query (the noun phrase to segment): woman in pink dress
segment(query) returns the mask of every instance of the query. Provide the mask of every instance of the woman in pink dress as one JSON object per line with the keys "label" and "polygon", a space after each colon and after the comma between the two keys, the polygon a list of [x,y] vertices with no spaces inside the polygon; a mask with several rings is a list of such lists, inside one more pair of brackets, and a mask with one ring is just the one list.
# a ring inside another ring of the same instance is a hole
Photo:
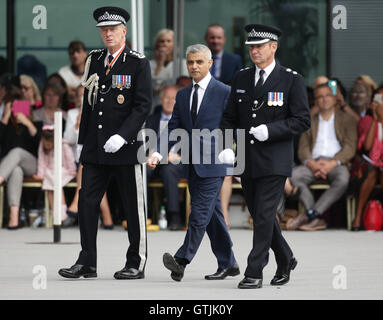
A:
{"label": "woman in pink dress", "polygon": [[[53,215],[53,201],[54,179],[54,127],[51,125],[45,125],[42,130],[41,139],[38,152],[38,171],[35,178],[43,181],[42,189],[48,191],[48,196],[50,211]],[[64,186],[76,177],[76,169],[75,160],[72,149],[65,140],[63,140],[62,147],[62,185]],[[63,221],[67,219],[66,209],[67,210],[64,192],[62,190],[62,211],[61,216]]]}
{"label": "woman in pink dress", "polygon": [[[372,116],[368,114],[359,121],[358,128],[358,135],[359,139],[358,144],[358,150],[363,153],[364,159],[368,161],[367,175],[360,188],[357,205],[356,215],[352,223],[352,231],[357,231],[361,230],[362,226],[363,209],[375,185],[379,176],[381,186],[383,186],[383,104],[374,99],[370,106],[372,112]],[[376,94],[383,94],[383,87],[376,90]]]}

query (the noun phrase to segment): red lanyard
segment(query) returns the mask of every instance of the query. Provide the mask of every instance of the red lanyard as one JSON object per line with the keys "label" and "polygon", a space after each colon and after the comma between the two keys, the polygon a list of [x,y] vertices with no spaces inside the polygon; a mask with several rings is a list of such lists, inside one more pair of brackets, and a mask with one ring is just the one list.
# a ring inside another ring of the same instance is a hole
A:
{"label": "red lanyard", "polygon": [[111,68],[115,61],[116,61],[123,51],[125,47],[125,44],[124,46],[120,51],[116,57],[109,63],[107,61],[107,69],[106,74],[108,74]]}

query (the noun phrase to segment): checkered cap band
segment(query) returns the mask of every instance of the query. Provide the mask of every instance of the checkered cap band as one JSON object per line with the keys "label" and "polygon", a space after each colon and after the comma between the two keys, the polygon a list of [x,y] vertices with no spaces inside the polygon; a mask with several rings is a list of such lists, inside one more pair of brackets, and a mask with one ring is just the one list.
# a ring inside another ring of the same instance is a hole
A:
{"label": "checkered cap band", "polygon": [[100,23],[106,21],[118,21],[124,24],[126,24],[126,20],[120,15],[114,14],[110,14],[107,12],[106,11],[103,15],[98,18],[98,22]]}
{"label": "checkered cap band", "polygon": [[277,41],[278,40],[278,36],[275,34],[268,32],[257,32],[253,29],[248,35],[249,38],[258,38],[269,39]]}

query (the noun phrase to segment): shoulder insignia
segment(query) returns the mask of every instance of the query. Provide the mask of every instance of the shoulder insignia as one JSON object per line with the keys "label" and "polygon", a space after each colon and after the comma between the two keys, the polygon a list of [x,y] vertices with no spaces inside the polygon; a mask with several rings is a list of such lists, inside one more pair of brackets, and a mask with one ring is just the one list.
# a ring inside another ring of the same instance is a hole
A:
{"label": "shoulder insignia", "polygon": [[296,75],[299,73],[295,71],[290,68],[286,68],[285,71],[293,74]]}
{"label": "shoulder insignia", "polygon": [[250,67],[247,67],[242,69],[239,71],[244,71],[250,69]]}
{"label": "shoulder insignia", "polygon": [[130,49],[129,52],[131,56],[141,59],[145,58],[145,55],[138,52]]}
{"label": "shoulder insignia", "polygon": [[91,55],[95,53],[102,52],[103,52],[104,49],[95,49],[91,51],[90,51],[88,55]]}

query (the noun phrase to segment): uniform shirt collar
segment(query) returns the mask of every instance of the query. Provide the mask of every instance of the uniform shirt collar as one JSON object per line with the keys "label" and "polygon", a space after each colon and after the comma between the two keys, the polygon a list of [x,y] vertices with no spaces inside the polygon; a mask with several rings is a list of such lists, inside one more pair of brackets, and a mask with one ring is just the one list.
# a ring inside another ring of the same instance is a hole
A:
{"label": "uniform shirt collar", "polygon": [[[124,49],[125,45],[125,44],[111,56],[113,56],[113,59]],[[110,50],[107,50],[107,54],[105,60],[105,65],[106,65],[108,61],[108,57],[111,55],[109,51]]]}
{"label": "uniform shirt collar", "polygon": [[[209,71],[208,74],[198,83],[199,87],[203,89],[204,90],[206,90],[210,81],[212,77]],[[193,88],[196,83],[193,78]]]}
{"label": "uniform shirt collar", "polygon": [[[276,64],[275,59],[274,59],[272,63],[270,65],[263,69],[265,72],[264,79],[265,77],[267,78],[271,73],[274,69]],[[256,68],[257,75],[259,75],[260,68],[257,65]]]}

